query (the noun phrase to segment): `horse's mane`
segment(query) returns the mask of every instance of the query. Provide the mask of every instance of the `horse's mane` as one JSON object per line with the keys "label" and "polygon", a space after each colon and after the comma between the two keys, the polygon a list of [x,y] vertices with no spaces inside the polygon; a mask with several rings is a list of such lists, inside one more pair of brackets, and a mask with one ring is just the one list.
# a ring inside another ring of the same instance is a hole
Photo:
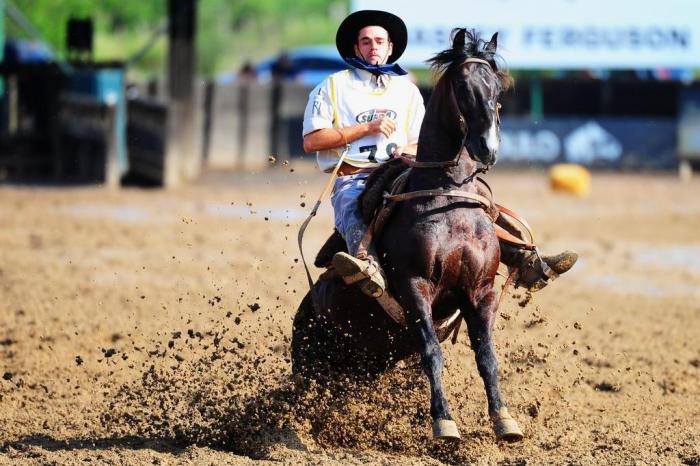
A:
{"label": "horse's mane", "polygon": [[[449,38],[454,46],[438,53],[427,61],[438,79],[434,92],[445,92],[445,87],[442,83],[445,76],[459,67],[469,58],[483,59],[489,63],[499,79],[502,91],[513,85],[513,80],[505,68],[505,62],[501,56],[495,52],[496,45],[481,38],[476,29],[454,28]],[[494,40],[498,36],[494,34]]]}

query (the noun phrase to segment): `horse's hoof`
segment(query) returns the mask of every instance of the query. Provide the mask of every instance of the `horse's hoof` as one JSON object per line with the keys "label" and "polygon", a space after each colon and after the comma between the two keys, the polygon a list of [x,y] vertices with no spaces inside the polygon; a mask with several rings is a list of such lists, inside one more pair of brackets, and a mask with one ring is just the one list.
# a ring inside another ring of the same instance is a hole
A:
{"label": "horse's hoof", "polygon": [[522,440],[524,436],[516,420],[511,417],[506,407],[500,409],[498,413],[491,416],[496,436],[499,440],[503,440],[513,442]]}
{"label": "horse's hoof", "polygon": [[457,426],[455,422],[451,420],[437,419],[439,420],[434,421],[432,429],[433,431],[433,437],[439,439],[461,439]]}

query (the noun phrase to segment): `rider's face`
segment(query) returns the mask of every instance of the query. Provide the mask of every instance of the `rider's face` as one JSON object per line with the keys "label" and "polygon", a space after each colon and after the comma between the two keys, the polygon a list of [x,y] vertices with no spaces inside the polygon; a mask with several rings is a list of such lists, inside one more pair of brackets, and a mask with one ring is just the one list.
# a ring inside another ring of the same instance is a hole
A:
{"label": "rider's face", "polygon": [[355,46],[355,52],[358,58],[364,59],[368,63],[374,65],[386,64],[387,61],[393,50],[393,45],[389,38],[388,33],[385,29],[379,26],[366,26],[359,31],[357,43]]}

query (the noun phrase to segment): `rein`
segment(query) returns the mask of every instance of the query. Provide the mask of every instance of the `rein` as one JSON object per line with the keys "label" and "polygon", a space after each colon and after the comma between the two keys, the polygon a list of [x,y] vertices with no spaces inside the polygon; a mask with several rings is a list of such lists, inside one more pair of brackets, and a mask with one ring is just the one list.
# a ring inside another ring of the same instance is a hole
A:
{"label": "rein", "polygon": [[[346,143],[342,153],[332,172],[330,177],[310,213],[301,226],[298,232],[298,245],[303,265],[304,266],[311,293],[313,294],[313,281],[303,253],[303,237],[306,229],[313,217],[315,217],[323,199],[327,196],[333,186],[335,180],[349,150],[350,146]],[[314,302],[314,306],[316,306],[315,301]]]}

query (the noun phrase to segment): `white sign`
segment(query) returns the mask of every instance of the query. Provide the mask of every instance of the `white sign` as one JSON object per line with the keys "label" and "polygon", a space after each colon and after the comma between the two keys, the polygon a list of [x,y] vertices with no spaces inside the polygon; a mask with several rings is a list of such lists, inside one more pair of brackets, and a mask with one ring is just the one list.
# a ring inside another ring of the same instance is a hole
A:
{"label": "white sign", "polygon": [[595,121],[591,120],[569,130],[563,134],[547,128],[534,129],[534,127],[514,129],[502,128],[501,133],[501,147],[499,157],[500,161],[553,163],[563,157],[566,162],[588,165],[598,162],[616,162],[620,160],[624,152],[623,144],[612,134]]}
{"label": "white sign", "polygon": [[596,160],[616,161],[622,156],[623,150],[622,145],[616,138],[597,123],[593,121],[589,122],[575,130],[565,138],[565,147],[567,160],[574,163],[585,164],[589,164]]}
{"label": "white sign", "polygon": [[519,130],[501,130],[501,144],[499,152],[499,157],[503,160],[522,162],[532,161],[547,162],[552,162],[561,154],[561,142],[557,134],[550,130],[545,129],[532,132],[526,128]]}
{"label": "white sign", "polygon": [[700,0],[667,0],[659,1],[625,0],[430,0],[426,2],[411,0],[352,0],[353,10],[376,9],[388,11],[398,15],[406,22],[409,35],[408,48],[399,62],[408,67],[424,67],[427,59],[450,46],[449,37],[452,29],[458,27],[475,28],[487,41],[494,32],[499,32],[498,50],[510,68],[600,69],[605,68],[625,69],[654,68],[700,68]]}

